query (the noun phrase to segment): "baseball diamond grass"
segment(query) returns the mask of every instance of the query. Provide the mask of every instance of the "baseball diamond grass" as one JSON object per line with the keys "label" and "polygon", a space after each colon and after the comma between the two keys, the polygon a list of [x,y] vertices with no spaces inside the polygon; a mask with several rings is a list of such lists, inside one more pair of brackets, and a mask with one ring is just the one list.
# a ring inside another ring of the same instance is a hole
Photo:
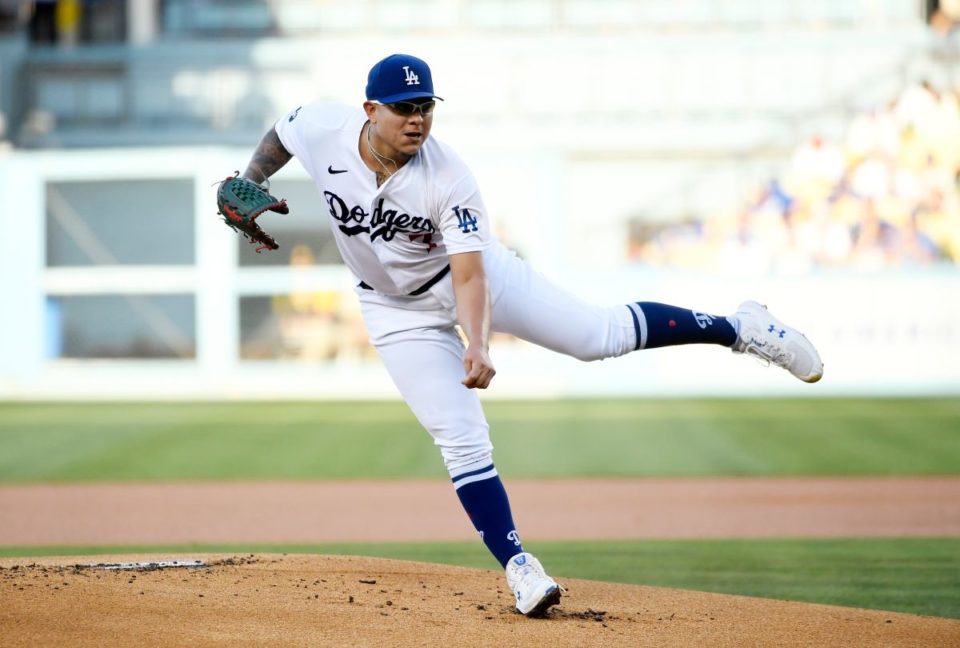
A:
{"label": "baseball diamond grass", "polygon": [[[922,539],[739,540],[540,542],[530,548],[550,567],[550,573],[562,583],[564,578],[579,578],[894,611],[960,619],[960,539]],[[142,553],[156,555],[212,553],[298,553],[363,555],[494,569],[498,568],[480,543],[406,544],[236,545],[213,545],[110,547],[0,547],[0,556],[83,555]],[[658,610],[656,598],[650,600],[651,611],[669,613],[674,610]]]}
{"label": "baseball diamond grass", "polygon": [[[960,475],[960,399],[943,398],[829,399],[766,399],[489,401],[486,405],[500,471],[512,477],[940,475]],[[436,448],[402,402],[162,403],[0,403],[0,484],[29,482],[417,478],[446,478]],[[960,539],[841,539],[837,540],[760,540],[541,542],[532,547],[557,577],[596,579],[882,609],[960,618]],[[116,547],[0,547],[0,556],[76,555],[109,553],[292,552],[358,554],[494,568],[480,542],[432,544],[271,545]]]}
{"label": "baseball diamond grass", "polygon": [[[704,476],[960,475],[960,398],[906,398],[872,399],[826,398],[821,399],[654,399],[534,401],[490,401],[486,403],[499,470],[511,477]],[[263,479],[341,479],[446,477],[437,449],[402,402],[0,403],[0,482]]]}

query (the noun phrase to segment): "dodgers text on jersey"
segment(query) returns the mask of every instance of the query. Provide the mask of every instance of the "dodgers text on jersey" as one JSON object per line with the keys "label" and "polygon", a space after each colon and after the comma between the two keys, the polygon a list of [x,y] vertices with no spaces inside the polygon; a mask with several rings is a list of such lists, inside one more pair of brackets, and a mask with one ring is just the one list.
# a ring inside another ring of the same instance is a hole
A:
{"label": "dodgers text on jersey", "polygon": [[330,191],[323,191],[331,217],[340,223],[339,230],[348,236],[353,236],[363,233],[369,233],[371,241],[381,238],[386,241],[390,241],[399,233],[407,233],[412,239],[436,232],[434,224],[430,219],[419,216],[413,216],[395,209],[384,209],[384,199],[380,198],[372,212],[368,212],[360,205],[349,206],[342,198]]}

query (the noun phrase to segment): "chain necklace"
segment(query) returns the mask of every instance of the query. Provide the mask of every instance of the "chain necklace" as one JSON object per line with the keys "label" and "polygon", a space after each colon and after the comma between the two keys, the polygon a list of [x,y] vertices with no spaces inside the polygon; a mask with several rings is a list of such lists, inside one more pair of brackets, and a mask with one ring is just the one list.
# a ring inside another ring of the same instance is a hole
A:
{"label": "chain necklace", "polygon": [[383,169],[383,173],[376,172],[377,185],[380,186],[388,179],[392,176],[395,171],[390,171],[384,161],[388,161],[393,165],[395,169],[399,168],[396,161],[386,156],[379,154],[372,145],[371,137],[372,125],[368,123],[367,127],[366,140],[368,150],[374,157]]}

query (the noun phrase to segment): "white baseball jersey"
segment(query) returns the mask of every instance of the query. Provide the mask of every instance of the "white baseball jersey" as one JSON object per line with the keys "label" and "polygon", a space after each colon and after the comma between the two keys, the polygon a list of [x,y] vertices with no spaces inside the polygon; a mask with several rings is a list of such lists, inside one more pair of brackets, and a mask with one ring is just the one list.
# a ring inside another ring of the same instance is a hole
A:
{"label": "white baseball jersey", "polygon": [[[279,120],[274,127],[284,147],[298,159],[315,182],[328,207],[337,244],[345,262],[361,284],[357,289],[368,334],[404,399],[439,446],[452,477],[490,465],[491,446],[488,427],[476,391],[463,387],[463,343],[456,331],[456,305],[449,273],[440,282],[430,282],[448,266],[448,255],[481,250],[491,295],[491,330],[509,333],[544,347],[586,360],[621,355],[635,348],[635,326],[627,307],[598,307],[585,303],[548,282],[489,233],[489,220],[472,173],[451,149],[430,136],[415,156],[378,189],[375,176],[359,156],[360,135],[367,116],[362,110],[328,103],[315,103],[298,108]],[[429,290],[418,290],[429,282]]]}
{"label": "white baseball jersey", "polygon": [[336,104],[319,102],[299,107],[277,121],[275,129],[284,147],[297,158],[314,180],[328,207],[337,246],[346,265],[358,279],[383,295],[408,295],[430,281],[448,265],[447,255],[484,250],[490,242],[489,222],[476,181],[464,162],[448,147],[430,136],[417,154],[378,188],[375,176],[364,163],[358,151],[358,142],[367,117],[362,109]]}

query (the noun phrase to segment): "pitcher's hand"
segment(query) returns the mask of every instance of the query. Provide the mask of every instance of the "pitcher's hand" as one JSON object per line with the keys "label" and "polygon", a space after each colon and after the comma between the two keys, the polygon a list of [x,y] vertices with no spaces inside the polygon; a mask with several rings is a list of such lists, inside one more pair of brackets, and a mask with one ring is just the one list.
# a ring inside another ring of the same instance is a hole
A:
{"label": "pitcher's hand", "polygon": [[487,350],[482,348],[477,347],[470,345],[467,349],[464,356],[464,367],[466,376],[462,383],[465,387],[472,388],[486,389],[489,385],[496,373]]}

